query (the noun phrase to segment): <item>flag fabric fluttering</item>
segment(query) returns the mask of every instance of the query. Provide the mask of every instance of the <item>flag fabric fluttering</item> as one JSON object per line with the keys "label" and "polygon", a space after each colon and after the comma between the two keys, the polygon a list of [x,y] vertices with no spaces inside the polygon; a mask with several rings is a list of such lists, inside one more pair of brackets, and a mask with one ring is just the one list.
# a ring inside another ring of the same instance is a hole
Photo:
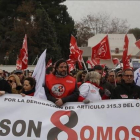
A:
{"label": "flag fabric fluttering", "polygon": [[16,63],[16,68],[17,70],[21,70],[22,68],[22,62],[18,57]]}
{"label": "flag fabric fluttering", "polygon": [[108,36],[107,34],[98,44],[93,47],[92,48],[92,60],[97,59],[95,58],[106,59],[111,59],[111,55],[109,43]]}
{"label": "flag fabric fluttering", "polygon": [[52,59],[50,59],[47,64],[46,67],[47,68],[51,66],[52,64]]}
{"label": "flag fabric fluttering", "polygon": [[27,41],[27,36],[26,33],[23,41],[22,50],[21,48],[20,53],[18,59],[22,60],[21,61],[21,68],[22,70],[27,69],[28,65],[28,54]]}
{"label": "flag fabric fluttering", "polygon": [[34,96],[42,99],[47,99],[46,94],[45,96],[45,91],[43,86],[45,86],[45,82],[46,68],[46,49],[41,55],[39,58],[39,59],[33,73],[32,77],[34,77],[36,81],[35,93]]}
{"label": "flag fabric fluttering", "polygon": [[123,64],[123,68],[124,70],[127,69],[132,69],[132,67],[130,65],[130,61],[131,55],[128,55],[125,60]]}
{"label": "flag fabric fluttering", "polygon": [[83,58],[82,57],[83,51],[79,49],[78,45],[77,47],[77,42],[74,36],[72,35],[71,34],[70,47],[70,52],[69,59],[73,60],[74,61],[78,61],[78,63],[79,69],[83,69],[82,62]]}
{"label": "flag fabric fluttering", "polygon": [[136,41],[135,44],[140,50],[140,39]]}
{"label": "flag fabric fluttering", "polygon": [[91,60],[88,60],[85,62],[89,64],[92,69],[94,65],[93,64]]}
{"label": "flag fabric fluttering", "polygon": [[113,58],[112,61],[114,65],[116,65],[120,64],[120,62],[118,58]]}
{"label": "flag fabric fluttering", "polygon": [[129,62],[129,60],[131,56],[130,55],[128,56],[127,57],[128,51],[129,40],[127,35],[126,33],[124,40],[123,53],[122,60],[123,64],[123,68],[124,70],[130,67]]}

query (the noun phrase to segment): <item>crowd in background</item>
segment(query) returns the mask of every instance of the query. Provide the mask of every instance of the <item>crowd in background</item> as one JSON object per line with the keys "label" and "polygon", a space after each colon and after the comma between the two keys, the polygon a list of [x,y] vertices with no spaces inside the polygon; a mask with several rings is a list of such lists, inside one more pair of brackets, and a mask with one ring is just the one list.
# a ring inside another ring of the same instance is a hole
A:
{"label": "crowd in background", "polygon": [[[56,62],[55,66],[51,66],[47,68],[46,69],[46,76],[45,85],[43,85],[46,93],[47,99],[53,102],[58,106],[60,106],[67,102],[82,102],[87,103],[96,101],[100,100],[119,99],[139,99],[140,97],[140,87],[135,84],[134,79],[134,72],[132,69],[128,69],[124,70],[120,68],[114,70],[110,69],[106,66],[104,67],[100,65],[95,65],[94,68],[87,70],[89,71],[81,70],[74,70],[69,72],[68,64],[65,60],[61,59]],[[32,77],[33,71],[28,71],[16,70],[10,73],[0,69],[0,95],[2,95],[6,93],[16,94],[20,94],[23,96],[27,95],[30,96],[34,96],[36,82],[34,78]]]}

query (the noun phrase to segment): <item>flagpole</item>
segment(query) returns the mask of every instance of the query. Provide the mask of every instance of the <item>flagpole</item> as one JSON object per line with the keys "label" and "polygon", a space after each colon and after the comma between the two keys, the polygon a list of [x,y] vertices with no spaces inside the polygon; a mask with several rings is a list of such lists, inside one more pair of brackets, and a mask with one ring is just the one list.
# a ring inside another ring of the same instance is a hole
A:
{"label": "flagpole", "polygon": [[87,72],[88,74],[88,72],[87,68],[83,59],[83,58],[82,56],[82,61],[84,65],[84,67]]}

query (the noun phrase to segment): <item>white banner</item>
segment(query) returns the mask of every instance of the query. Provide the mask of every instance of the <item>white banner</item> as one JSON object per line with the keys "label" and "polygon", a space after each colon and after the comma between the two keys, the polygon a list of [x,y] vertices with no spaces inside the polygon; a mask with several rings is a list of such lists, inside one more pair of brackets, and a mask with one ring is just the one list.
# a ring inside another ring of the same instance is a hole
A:
{"label": "white banner", "polygon": [[52,103],[51,102],[27,96],[22,98],[20,95],[15,95],[5,95],[0,97],[0,140],[140,140],[140,100],[105,100],[98,102],[88,104],[78,103],[66,103],[63,107],[59,108]]}

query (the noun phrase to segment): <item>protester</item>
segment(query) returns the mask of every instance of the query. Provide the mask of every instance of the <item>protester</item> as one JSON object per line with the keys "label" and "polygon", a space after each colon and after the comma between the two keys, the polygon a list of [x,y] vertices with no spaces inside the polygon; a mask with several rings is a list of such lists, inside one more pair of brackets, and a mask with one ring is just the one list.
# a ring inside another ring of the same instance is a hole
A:
{"label": "protester", "polygon": [[110,99],[111,94],[113,89],[113,87],[110,83],[106,81],[106,78],[102,76],[103,74],[103,67],[100,65],[95,65],[93,69],[93,71],[95,71],[99,73],[100,75],[101,73],[100,87],[104,88],[102,89],[104,90],[100,89],[99,91],[101,96],[103,100],[108,99]]}
{"label": "protester", "polygon": [[20,80],[18,76],[14,74],[13,74],[9,76],[7,82],[8,80],[8,82],[10,85],[12,89],[12,93],[16,94],[20,94],[22,87],[22,83],[21,85]]}
{"label": "protester", "polygon": [[84,82],[79,88],[80,94],[78,100],[78,101],[82,101],[86,103],[88,102],[92,102],[96,101],[101,100],[101,95],[100,97],[99,89],[103,89],[99,86],[100,84],[101,75],[97,72],[93,71],[95,72],[92,71],[92,72],[87,73],[85,80],[85,84]]}
{"label": "protester", "polygon": [[62,106],[64,103],[69,102],[76,102],[78,100],[79,92],[78,87],[77,89],[76,79],[69,75],[69,70],[67,62],[63,59],[61,59],[57,61],[55,65],[55,70],[53,74],[50,74],[46,75],[45,86],[45,90],[48,101],[49,100],[53,102],[58,106]]}
{"label": "protester", "polygon": [[139,99],[140,97],[140,87],[135,84],[134,81],[134,73],[132,69],[127,69],[123,71],[122,74],[122,81],[114,90],[112,96],[111,94],[111,99]]}
{"label": "protester", "polygon": [[23,96],[27,95],[30,96],[34,96],[35,88],[36,83],[35,79],[31,77],[28,77],[24,79],[23,88],[21,92],[22,97]]}
{"label": "protester", "polygon": [[16,70],[12,73],[15,74],[19,77],[21,84],[23,84],[24,78],[25,78],[22,70]]}
{"label": "protester", "polygon": [[3,79],[3,70],[0,69],[0,96],[5,94],[6,93],[11,93],[11,88],[7,81]]}
{"label": "protester", "polygon": [[86,71],[79,71],[76,76],[77,82],[78,89],[84,82],[85,80],[85,77],[87,73]]}
{"label": "protester", "polygon": [[115,88],[116,86],[116,80],[115,82],[116,79],[114,70],[110,70],[108,73],[108,78],[107,79],[110,84]]}
{"label": "protester", "polygon": [[120,84],[122,80],[122,71],[118,71],[116,74],[116,85]]}

